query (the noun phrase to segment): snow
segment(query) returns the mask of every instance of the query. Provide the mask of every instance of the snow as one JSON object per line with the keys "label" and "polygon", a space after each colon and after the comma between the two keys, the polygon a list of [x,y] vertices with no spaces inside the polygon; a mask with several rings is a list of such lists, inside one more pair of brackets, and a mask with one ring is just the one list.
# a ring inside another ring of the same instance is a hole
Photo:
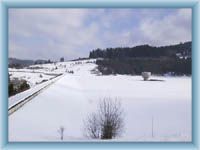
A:
{"label": "snow", "polygon": [[17,94],[13,96],[9,97],[8,102],[8,108],[10,108],[17,104],[18,103],[22,101],[31,95],[37,92],[48,85],[59,79],[61,77],[57,77],[55,78],[40,84],[36,85],[33,87],[23,92]]}
{"label": "snow", "polygon": [[[191,141],[192,122],[191,119],[191,104],[192,100],[191,91],[191,77],[168,77],[154,76],[150,78],[153,79],[165,80],[163,81],[143,81],[142,76],[117,75],[101,76],[97,76],[89,72],[97,66],[93,63],[86,63],[86,61],[82,61],[82,64],[75,64],[75,62],[68,62],[60,63],[63,67],[58,68],[58,71],[62,72],[67,69],[73,70],[74,74],[65,73],[62,77],[49,87],[18,110],[9,116],[9,141],[60,141],[58,131],[61,126],[65,126],[64,137],[64,141],[85,141],[90,140],[85,137],[84,122],[89,114],[95,111],[100,99],[107,97],[120,100],[122,106],[124,110],[124,121],[125,127],[122,136],[112,141]],[[153,126],[153,138],[152,135],[152,117],[154,121]]]}
{"label": "snow", "polygon": [[31,86],[29,87],[34,87],[35,85],[40,83],[45,80],[48,80],[55,77],[54,75],[48,75],[43,73],[39,73],[25,72],[9,72],[11,81],[12,79],[17,78],[20,80],[22,80],[22,79],[27,81],[27,83]]}

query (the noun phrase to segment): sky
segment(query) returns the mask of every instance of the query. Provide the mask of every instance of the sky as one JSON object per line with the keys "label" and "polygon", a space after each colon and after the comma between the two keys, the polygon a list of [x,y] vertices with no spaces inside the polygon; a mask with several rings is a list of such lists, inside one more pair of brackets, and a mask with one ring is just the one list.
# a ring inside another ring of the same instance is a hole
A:
{"label": "sky", "polygon": [[148,44],[154,46],[162,46],[176,44],[182,42],[191,41],[192,36],[191,35],[192,12],[190,8],[170,9],[165,8],[161,9],[156,8],[148,9],[137,8],[129,9],[117,9],[119,8],[111,9],[73,9],[67,8],[59,9],[51,8],[53,9],[45,8],[9,8],[9,45],[9,57],[13,57],[21,59],[30,59],[34,60],[39,59],[45,59],[58,60],[63,57],[67,60],[83,57],[88,57],[90,51],[98,48],[121,47],[132,47],[137,45]]}

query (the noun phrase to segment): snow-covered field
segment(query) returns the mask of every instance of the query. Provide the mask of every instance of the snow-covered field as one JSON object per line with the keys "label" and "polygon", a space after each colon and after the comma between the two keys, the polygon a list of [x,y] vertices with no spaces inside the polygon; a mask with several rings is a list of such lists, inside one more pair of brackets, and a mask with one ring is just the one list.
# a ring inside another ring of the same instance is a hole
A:
{"label": "snow-covered field", "polygon": [[[84,135],[84,121],[90,113],[95,111],[100,99],[107,97],[120,100],[125,113],[124,118],[124,123],[125,127],[122,136],[113,140],[128,141],[191,141],[191,133],[192,129],[191,118],[191,104],[192,100],[191,91],[191,77],[166,77],[154,76],[150,78],[165,80],[163,81],[142,81],[141,76],[116,75],[102,76],[91,74],[90,70],[94,69],[97,66],[93,63],[86,63],[86,61],[82,61],[83,63],[79,64],[75,64],[75,62],[70,62],[60,63],[62,67],[58,68],[57,71],[63,72],[67,69],[74,71],[74,74],[65,73],[60,79],[14,113],[9,116],[9,141],[59,141],[60,137],[58,131],[61,125],[65,127],[64,138],[65,141],[78,140],[82,141],[89,140]],[[153,119],[153,132],[154,136],[152,138],[152,117]]]}
{"label": "snow-covered field", "polygon": [[29,87],[33,87],[37,84],[42,83],[40,82],[45,81],[55,77],[54,75],[48,75],[43,73],[39,73],[25,72],[9,72],[10,76],[10,78],[11,80],[15,78],[18,78],[19,80],[23,80],[22,79],[27,81],[27,83],[31,86]]}

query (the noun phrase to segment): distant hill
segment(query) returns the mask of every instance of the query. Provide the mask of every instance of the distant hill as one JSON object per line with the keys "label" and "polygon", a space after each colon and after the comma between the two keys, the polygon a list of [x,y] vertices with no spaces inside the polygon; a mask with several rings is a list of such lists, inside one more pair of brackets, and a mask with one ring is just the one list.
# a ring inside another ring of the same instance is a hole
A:
{"label": "distant hill", "polygon": [[44,60],[40,59],[36,60],[26,60],[14,58],[9,58],[8,60],[8,64],[10,68],[21,68],[36,64],[40,64],[51,63],[53,62],[50,60]]}
{"label": "distant hill", "polygon": [[9,67],[12,67],[19,68],[27,66],[35,64],[34,63],[34,61],[32,60],[25,60],[14,58],[10,58],[9,57],[8,62]]}
{"label": "distant hill", "polygon": [[51,63],[51,61],[49,60],[45,60],[39,59],[35,61],[34,64],[42,64]]}

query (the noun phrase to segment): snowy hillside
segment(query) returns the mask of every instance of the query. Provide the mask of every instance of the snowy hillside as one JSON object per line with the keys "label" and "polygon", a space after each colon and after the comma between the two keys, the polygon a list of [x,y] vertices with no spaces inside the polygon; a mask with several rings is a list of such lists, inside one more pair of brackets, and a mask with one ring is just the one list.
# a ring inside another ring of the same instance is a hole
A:
{"label": "snowy hillside", "polygon": [[[100,99],[107,97],[120,100],[125,113],[124,118],[125,127],[122,136],[113,140],[128,141],[191,141],[191,133],[192,129],[191,120],[191,104],[192,100],[191,95],[191,77],[170,77],[152,76],[151,79],[158,79],[164,81],[143,81],[141,76],[116,75],[102,76],[94,74],[92,70],[96,68],[95,60],[75,61],[51,64],[32,66],[33,69],[25,69],[26,72],[31,72],[33,71],[42,73],[57,74],[62,73],[63,75],[54,83],[18,110],[9,116],[9,141],[60,141],[58,130],[63,125],[65,129],[64,136],[64,140],[67,141],[82,140],[80,141],[91,140],[84,136],[84,121],[90,113],[96,111],[97,105]],[[36,82],[34,77],[30,77],[30,82]],[[154,121],[153,124],[153,137],[152,134],[152,117]],[[46,75],[45,78],[49,79],[51,75]],[[29,73],[25,73],[24,76],[28,77]],[[17,95],[12,97],[16,99]],[[73,71],[73,73],[68,72]]]}
{"label": "snowy hillside", "polygon": [[30,86],[30,87],[34,87],[35,85],[47,80],[52,79],[50,78],[54,78],[54,75],[49,75],[41,73],[37,73],[25,72],[9,72],[10,76],[10,78],[11,80],[17,78],[21,80],[22,80],[22,79],[27,81]]}

